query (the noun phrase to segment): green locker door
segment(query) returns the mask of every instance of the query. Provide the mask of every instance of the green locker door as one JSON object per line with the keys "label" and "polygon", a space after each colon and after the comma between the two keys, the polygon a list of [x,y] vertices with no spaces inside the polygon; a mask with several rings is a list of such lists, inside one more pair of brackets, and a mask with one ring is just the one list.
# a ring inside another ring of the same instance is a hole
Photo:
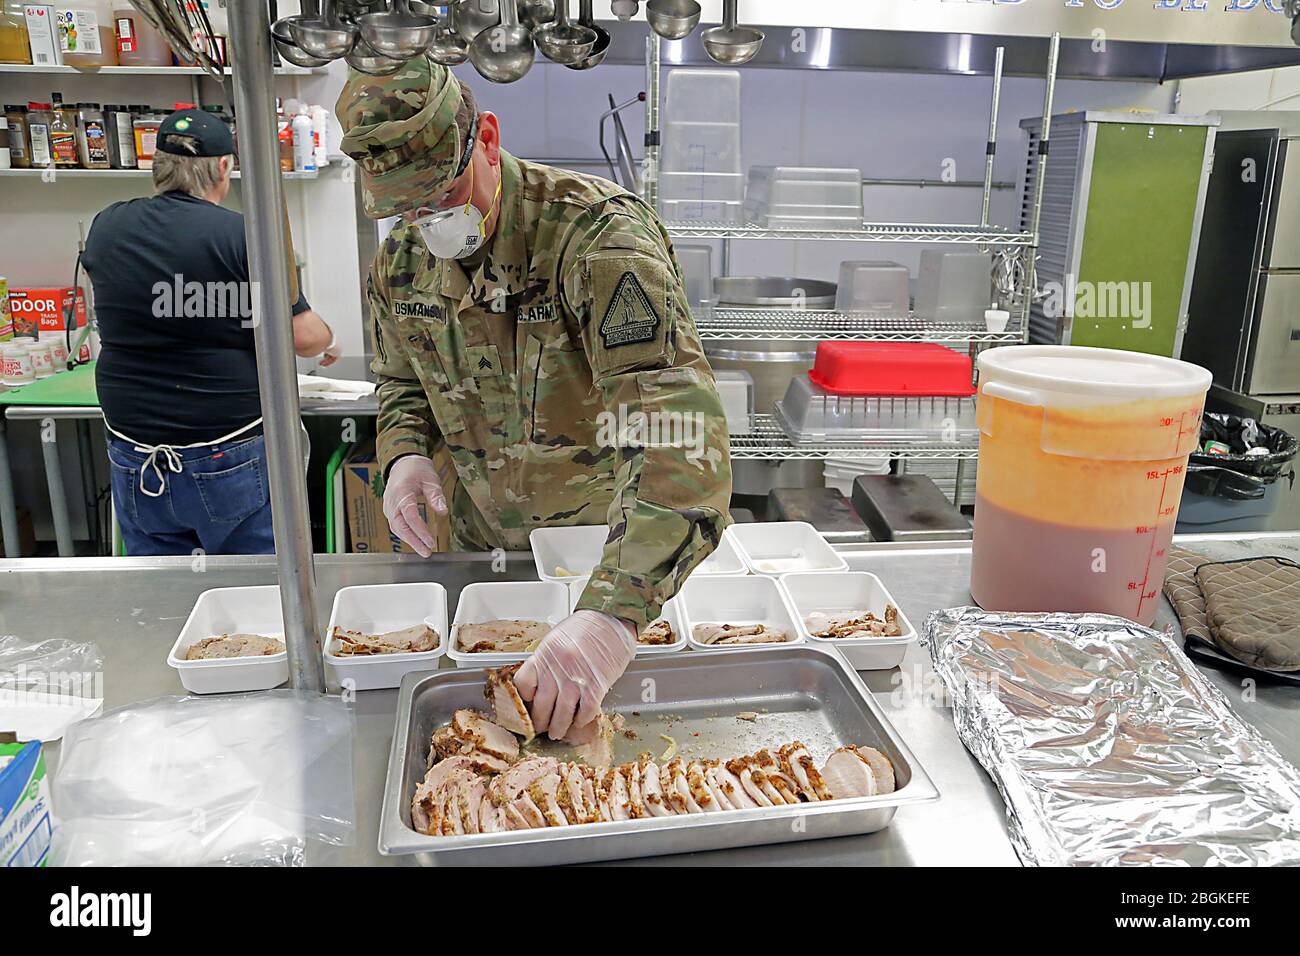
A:
{"label": "green locker door", "polygon": [[1187,278],[1195,212],[1201,187],[1207,131],[1204,126],[1144,125],[1137,116],[1133,123],[1099,123],[1096,134],[1070,344],[1116,348],[1168,356],[1174,355],[1184,284]]}

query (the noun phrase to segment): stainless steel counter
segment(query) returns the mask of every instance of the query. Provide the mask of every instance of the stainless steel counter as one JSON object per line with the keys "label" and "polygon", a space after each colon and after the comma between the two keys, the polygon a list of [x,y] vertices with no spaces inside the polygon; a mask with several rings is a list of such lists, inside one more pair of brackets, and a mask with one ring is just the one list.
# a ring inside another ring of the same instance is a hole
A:
{"label": "stainless steel counter", "polygon": [[[214,587],[275,583],[272,557],[215,557],[199,572],[190,558],[0,560],[0,632],[29,640],[50,636],[95,640],[104,652],[106,710],[142,699],[185,692],[165,659],[199,592]],[[923,648],[912,648],[900,669],[862,674],[887,714],[942,793],[939,802],[901,810],[887,830],[867,836],[643,860],[644,865],[684,862],[707,864],[1017,865],[1005,832],[1004,808],[995,788],[959,742]],[[970,603],[968,589],[969,546],[862,545],[845,552],[852,568],[876,572],[917,626],[932,609]],[[321,618],[327,619],[334,592],[341,586],[436,579],[447,587],[452,609],[462,586],[474,580],[531,579],[535,576],[530,554],[511,554],[503,574],[494,574],[488,555],[435,556],[432,560],[386,555],[319,556],[316,562]],[[314,852],[312,862],[364,865],[409,863],[406,859],[381,857],[376,850],[379,809],[394,721],[396,690],[359,692],[356,702],[355,768],[358,823],[354,846]],[[1292,689],[1247,685],[1232,675],[1206,670],[1244,719],[1254,724],[1291,762],[1300,763],[1300,696]],[[1300,561],[1300,534],[1183,537],[1180,541],[1218,558],[1281,553]],[[1169,606],[1164,602],[1156,626],[1178,626]],[[736,666],[744,667],[744,654],[736,654]]]}

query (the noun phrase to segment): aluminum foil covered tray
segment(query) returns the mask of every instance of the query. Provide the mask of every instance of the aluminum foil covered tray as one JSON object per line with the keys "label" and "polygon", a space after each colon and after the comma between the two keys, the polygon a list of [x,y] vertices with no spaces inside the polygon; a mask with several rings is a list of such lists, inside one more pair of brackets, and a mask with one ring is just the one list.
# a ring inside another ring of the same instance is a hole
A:
{"label": "aluminum foil covered tray", "polygon": [[926,621],[923,638],[951,699],[956,727],[964,743],[994,779],[1007,805],[1011,838],[1022,861],[1029,865],[1271,865],[1300,863],[1300,772],[1233,712],[1226,699],[1197,670],[1168,636],[1115,616],[1060,614],[998,614],[966,606],[934,612]]}

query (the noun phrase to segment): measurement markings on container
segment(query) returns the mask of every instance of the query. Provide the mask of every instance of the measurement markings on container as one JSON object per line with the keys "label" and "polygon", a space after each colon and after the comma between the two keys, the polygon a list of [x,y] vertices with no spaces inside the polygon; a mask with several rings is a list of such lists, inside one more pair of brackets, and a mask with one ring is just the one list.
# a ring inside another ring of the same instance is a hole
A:
{"label": "measurement markings on container", "polygon": [[[1177,512],[1177,504],[1166,505],[1169,477],[1182,475],[1185,465],[1177,465],[1172,467],[1146,471],[1147,481],[1160,481],[1161,485],[1154,523],[1150,525],[1139,525],[1134,528],[1137,535],[1150,535],[1151,540],[1142,580],[1129,582],[1128,590],[1140,593],[1135,618],[1140,619],[1144,602],[1157,598],[1159,588],[1149,588],[1152,562],[1165,557],[1166,549],[1156,547],[1157,537],[1162,523],[1173,519]],[[1159,421],[1160,427],[1169,428],[1177,423],[1178,429],[1175,439],[1175,454],[1182,445],[1183,439],[1189,432],[1185,425],[1188,412],[1184,411],[1177,417],[1162,417]],[[1200,413],[1197,409],[1196,416],[1199,431]]]}

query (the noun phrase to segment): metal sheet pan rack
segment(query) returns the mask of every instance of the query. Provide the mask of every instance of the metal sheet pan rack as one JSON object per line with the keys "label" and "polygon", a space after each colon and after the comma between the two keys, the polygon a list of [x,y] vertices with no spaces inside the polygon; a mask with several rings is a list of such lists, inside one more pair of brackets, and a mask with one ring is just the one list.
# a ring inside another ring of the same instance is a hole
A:
{"label": "metal sheet pan rack", "polygon": [[827,457],[846,458],[874,458],[886,453],[901,459],[930,460],[974,460],[978,454],[978,444],[931,441],[874,443],[868,442],[813,444],[794,444],[771,414],[753,414],[751,418],[751,428],[748,434],[731,435],[730,443],[732,460],[760,460],[777,461],[822,459]]}
{"label": "metal sheet pan rack", "polygon": [[707,341],[749,341],[777,339],[799,342],[835,341],[928,342],[950,345],[987,345],[1018,344],[1023,340],[1020,329],[1011,327],[1001,332],[991,332],[982,326],[927,321],[914,316],[896,317],[878,317],[833,310],[796,310],[752,309],[716,307],[695,309],[696,324],[701,338]]}

